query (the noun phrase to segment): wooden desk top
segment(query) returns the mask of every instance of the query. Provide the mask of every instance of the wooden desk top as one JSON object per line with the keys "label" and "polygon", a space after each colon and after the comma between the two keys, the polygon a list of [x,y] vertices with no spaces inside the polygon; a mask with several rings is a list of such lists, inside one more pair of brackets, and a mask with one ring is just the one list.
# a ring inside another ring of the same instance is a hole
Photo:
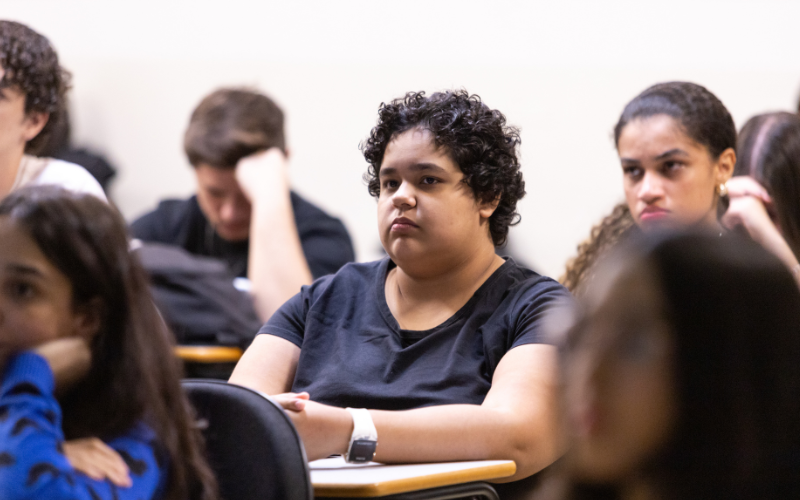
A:
{"label": "wooden desk top", "polygon": [[342,457],[337,457],[310,462],[311,481],[314,488],[315,496],[324,497],[375,497],[464,483],[488,480],[511,476],[517,471],[514,461],[481,461],[419,464],[387,465],[375,463],[363,464],[347,464]]}

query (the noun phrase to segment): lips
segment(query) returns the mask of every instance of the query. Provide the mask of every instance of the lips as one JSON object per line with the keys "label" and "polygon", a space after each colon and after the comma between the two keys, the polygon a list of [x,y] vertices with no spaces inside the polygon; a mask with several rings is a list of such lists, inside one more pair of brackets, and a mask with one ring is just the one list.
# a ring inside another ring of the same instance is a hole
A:
{"label": "lips", "polygon": [[656,207],[646,207],[640,214],[639,219],[643,222],[652,221],[656,221],[661,220],[670,215],[670,211],[662,208]]}
{"label": "lips", "polygon": [[393,219],[391,226],[391,231],[406,231],[414,229],[420,227],[413,221],[405,217],[402,217]]}

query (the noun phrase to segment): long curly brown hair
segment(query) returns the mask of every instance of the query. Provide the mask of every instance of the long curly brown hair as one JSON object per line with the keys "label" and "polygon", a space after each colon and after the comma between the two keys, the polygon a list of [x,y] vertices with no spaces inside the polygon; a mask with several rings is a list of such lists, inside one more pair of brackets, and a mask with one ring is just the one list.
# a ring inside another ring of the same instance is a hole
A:
{"label": "long curly brown hair", "polygon": [[575,295],[579,296],[588,283],[592,281],[595,273],[595,265],[597,261],[620,241],[638,229],[627,204],[623,202],[615,206],[610,214],[606,216],[597,224],[593,227],[588,238],[577,246],[577,255],[567,262],[565,274],[558,280]]}
{"label": "long curly brown hair", "polygon": [[15,88],[25,95],[25,113],[38,112],[49,114],[49,119],[40,133],[26,144],[25,153],[38,154],[54,128],[65,119],[66,94],[70,87],[71,74],[60,66],[57,54],[47,38],[26,26],[12,21],[0,20],[0,66],[5,72],[0,83],[0,88]]}

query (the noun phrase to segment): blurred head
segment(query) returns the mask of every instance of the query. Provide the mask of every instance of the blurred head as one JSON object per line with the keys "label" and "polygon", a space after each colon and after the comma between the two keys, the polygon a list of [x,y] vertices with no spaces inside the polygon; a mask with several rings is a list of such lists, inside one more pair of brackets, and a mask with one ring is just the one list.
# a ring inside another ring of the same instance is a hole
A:
{"label": "blurred head", "polygon": [[[3,312],[35,318],[38,334],[12,347],[18,351],[61,336],[83,335],[90,343],[92,366],[87,376],[62,398],[64,432],[67,439],[92,436],[106,438],[120,435],[141,419],[153,427],[170,458],[170,473],[167,498],[199,498],[196,492],[207,493],[210,476],[201,455],[196,431],[192,427],[188,405],[179,386],[180,369],[172,353],[172,340],[152,301],[146,277],[137,259],[129,252],[125,222],[113,208],[93,196],[76,194],[53,186],[35,186],[13,192],[0,203],[0,234],[5,240],[0,246],[0,272],[5,290],[2,295]],[[8,237],[19,238],[14,242],[5,242]]]}
{"label": "blurred head", "polygon": [[770,215],[796,256],[800,256],[800,115],[786,112],[761,114],[748,120],[740,131],[738,142],[739,153],[734,174],[751,176],[769,191],[774,204],[770,209]]}
{"label": "blurred head", "polygon": [[235,170],[240,159],[276,146],[286,153],[284,130],[284,115],[280,108],[267,96],[247,89],[220,89],[205,97],[193,112],[184,139],[184,148],[190,163],[194,167],[198,183],[198,202],[207,219],[223,239],[231,241],[241,241],[247,239],[249,235],[251,204],[236,181]]}
{"label": "blurred head", "polygon": [[[378,123],[362,146],[363,153],[369,164],[365,177],[371,194],[379,199],[379,229],[384,247],[389,254],[408,252],[408,256],[452,251],[460,242],[501,245],[505,242],[509,226],[519,221],[515,203],[525,194],[517,153],[520,136],[515,128],[507,126],[503,114],[486,106],[478,97],[462,90],[435,93],[427,97],[424,92],[410,92],[405,97],[380,106]],[[398,227],[394,220],[407,217],[414,225],[410,227]]]}
{"label": "blurred head", "polygon": [[623,172],[623,184],[628,205],[636,223],[644,229],[716,223],[719,198],[719,187],[731,177],[736,160],[736,130],[729,112],[715,96],[703,87],[689,82],[669,82],[655,85],[647,89],[627,104],[614,129],[614,136]]}
{"label": "blurred head", "polygon": [[59,65],[58,56],[49,41],[43,36],[24,25],[16,22],[0,20],[0,153],[17,150],[36,155],[47,140],[55,123],[60,122],[66,109],[65,95],[69,87],[70,74]]}
{"label": "blurred head", "polygon": [[565,404],[571,448],[566,461],[577,483],[589,488],[623,487],[643,478],[653,483],[663,498],[742,498],[787,497],[777,494],[798,486],[797,470],[800,450],[800,406],[795,395],[800,379],[800,291],[783,264],[753,241],[698,234],[664,236],[622,249],[608,260],[584,295],[581,313],[572,329],[564,354]]}

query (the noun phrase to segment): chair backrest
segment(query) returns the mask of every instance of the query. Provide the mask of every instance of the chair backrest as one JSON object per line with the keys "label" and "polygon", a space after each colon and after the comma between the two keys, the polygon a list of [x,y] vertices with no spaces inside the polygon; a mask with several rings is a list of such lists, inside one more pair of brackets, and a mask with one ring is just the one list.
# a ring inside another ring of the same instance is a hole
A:
{"label": "chair backrest", "polygon": [[196,411],[198,418],[204,421],[205,427],[203,432],[211,466],[218,479],[222,498],[226,500],[247,500],[251,499],[268,500],[312,500],[313,494],[308,465],[300,437],[284,410],[273,401],[250,389],[215,380],[187,379],[181,383]]}

